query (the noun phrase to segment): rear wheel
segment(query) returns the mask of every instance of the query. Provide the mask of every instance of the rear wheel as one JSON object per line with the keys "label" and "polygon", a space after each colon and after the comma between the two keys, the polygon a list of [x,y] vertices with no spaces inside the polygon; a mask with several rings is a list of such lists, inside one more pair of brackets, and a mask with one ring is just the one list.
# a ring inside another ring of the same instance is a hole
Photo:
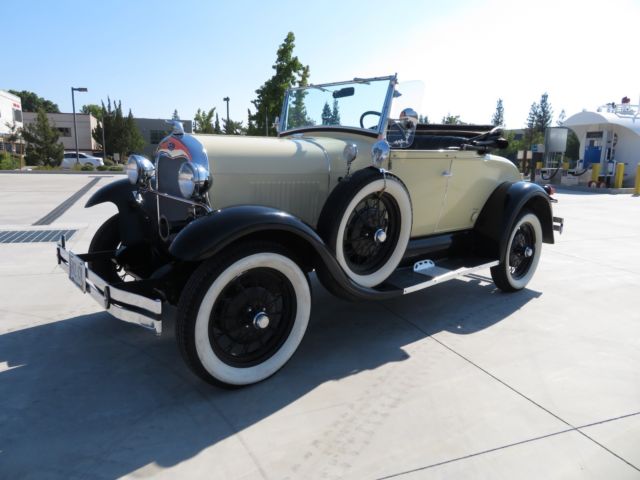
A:
{"label": "rear wheel", "polygon": [[515,222],[510,234],[503,257],[505,259],[498,265],[491,268],[491,275],[497,287],[506,292],[513,292],[523,289],[529,282],[534,274],[540,259],[542,243],[542,229],[539,219],[534,213],[524,212]]}
{"label": "rear wheel", "polygon": [[299,345],[306,330],[310,314],[311,297],[307,277],[288,252],[276,244],[257,242],[239,246],[235,249],[206,261],[194,273],[183,290],[178,307],[176,326],[176,338],[184,359],[193,372],[208,382],[223,386],[241,386],[258,382],[274,374],[289,360]]}

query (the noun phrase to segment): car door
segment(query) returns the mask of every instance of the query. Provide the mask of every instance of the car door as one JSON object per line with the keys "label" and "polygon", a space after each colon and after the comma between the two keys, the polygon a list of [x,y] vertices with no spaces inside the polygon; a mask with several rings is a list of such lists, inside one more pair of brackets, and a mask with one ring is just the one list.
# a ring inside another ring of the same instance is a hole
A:
{"label": "car door", "polygon": [[436,232],[445,232],[472,228],[479,213],[490,195],[500,182],[501,178],[505,177],[507,171],[504,162],[493,158],[489,155],[479,154],[474,151],[456,151],[453,155],[449,179],[443,207],[441,217],[436,228]]}
{"label": "car door", "polygon": [[435,232],[441,213],[445,193],[449,176],[453,154],[449,152],[420,150],[393,150],[390,157],[391,171],[403,181],[408,188],[412,203],[413,213],[413,223],[411,236],[414,238],[429,235]]}

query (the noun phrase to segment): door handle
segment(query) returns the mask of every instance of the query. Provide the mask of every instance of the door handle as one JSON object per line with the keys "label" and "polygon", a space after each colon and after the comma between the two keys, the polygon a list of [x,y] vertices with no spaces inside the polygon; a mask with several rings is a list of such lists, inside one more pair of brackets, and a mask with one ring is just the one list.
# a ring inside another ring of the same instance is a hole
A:
{"label": "door handle", "polygon": [[443,177],[453,177],[452,172],[448,171],[444,171],[442,174]]}

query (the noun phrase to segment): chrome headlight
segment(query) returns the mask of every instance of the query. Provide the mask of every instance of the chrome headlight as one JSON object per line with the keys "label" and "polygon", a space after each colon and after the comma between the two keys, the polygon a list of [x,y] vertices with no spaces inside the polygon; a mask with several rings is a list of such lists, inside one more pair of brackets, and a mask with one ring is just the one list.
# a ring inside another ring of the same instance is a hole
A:
{"label": "chrome headlight", "polygon": [[212,182],[212,180],[207,169],[206,169],[201,165],[189,162],[185,162],[181,166],[178,173],[178,181],[180,192],[184,198],[189,199],[203,195],[209,188]]}
{"label": "chrome headlight", "polygon": [[380,140],[373,144],[371,153],[373,165],[377,168],[381,168],[383,164],[387,161],[390,155],[390,146],[388,142],[384,140]]}
{"label": "chrome headlight", "polygon": [[155,167],[151,161],[140,155],[130,155],[127,165],[126,170],[128,178],[131,184],[135,185],[137,184],[145,186],[148,185],[149,181],[155,176]]}

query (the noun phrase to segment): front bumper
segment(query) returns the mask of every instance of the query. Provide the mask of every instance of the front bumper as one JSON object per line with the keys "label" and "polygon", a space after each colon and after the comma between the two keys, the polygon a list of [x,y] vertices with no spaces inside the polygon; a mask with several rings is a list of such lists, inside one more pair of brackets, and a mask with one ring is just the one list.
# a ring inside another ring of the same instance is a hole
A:
{"label": "front bumper", "polygon": [[[87,263],[106,253],[86,254],[75,254],[66,249],[63,236],[57,246],[57,262],[62,269],[69,274],[71,257],[75,257],[73,261],[75,270],[74,275],[76,279],[81,278],[79,285],[77,280],[73,282],[85,293],[89,294],[112,315],[121,320],[139,325],[152,330],[159,336],[162,331],[162,300],[139,292],[133,291],[144,285],[144,281],[135,282],[125,282],[114,285],[110,284],[90,269]],[[83,270],[79,276],[77,271],[78,267]]]}

